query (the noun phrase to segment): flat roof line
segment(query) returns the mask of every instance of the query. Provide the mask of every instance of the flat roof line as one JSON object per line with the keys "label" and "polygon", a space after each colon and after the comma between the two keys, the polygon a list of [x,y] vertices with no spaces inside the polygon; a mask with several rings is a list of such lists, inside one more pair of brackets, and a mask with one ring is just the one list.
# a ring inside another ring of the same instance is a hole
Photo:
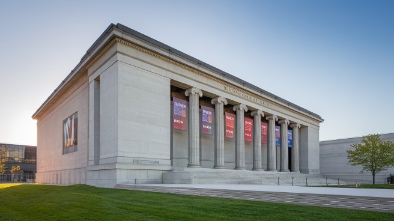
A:
{"label": "flat roof line", "polygon": [[20,146],[31,147],[35,147],[35,148],[38,146],[30,145],[26,145],[16,144],[4,143],[0,143],[0,147],[1,145],[5,145]]}
{"label": "flat roof line", "polygon": [[263,94],[286,105],[302,112],[310,115],[323,121],[321,116],[297,105],[256,86],[241,79],[224,71],[206,63],[191,56],[167,45],[141,33],[119,23],[115,24],[111,23],[92,45],[89,48],[86,52],[82,57],[80,61],[76,66],[66,77],[44,102],[36,111],[32,116],[33,119],[41,110],[53,97],[64,85],[67,81],[67,79],[73,75],[79,65],[84,61],[111,30],[115,28],[126,33],[143,40],[162,49],[163,50],[190,61],[191,62],[203,67],[211,70],[219,74],[223,75],[223,77],[241,84],[255,91]]}
{"label": "flat roof line", "polygon": [[131,35],[141,39],[162,49],[178,56],[186,59],[196,64],[211,70],[219,74],[222,74],[224,77],[237,82],[244,85],[269,97],[276,100],[288,105],[289,106],[320,119],[323,120],[319,115],[312,112],[293,103],[256,86],[241,79],[224,71],[206,63],[189,55],[167,45],[163,43],[141,33],[119,23],[114,28],[116,28],[125,32]]}

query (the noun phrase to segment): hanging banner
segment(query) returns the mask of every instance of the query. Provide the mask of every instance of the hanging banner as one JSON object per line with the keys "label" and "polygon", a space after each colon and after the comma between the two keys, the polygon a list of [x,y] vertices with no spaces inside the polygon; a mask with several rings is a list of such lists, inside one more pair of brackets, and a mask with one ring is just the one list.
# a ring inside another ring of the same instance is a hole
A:
{"label": "hanging banner", "polygon": [[66,154],[71,153],[77,151],[78,143],[78,111],[63,121],[63,154]]}
{"label": "hanging banner", "polygon": [[266,122],[261,122],[261,143],[263,144],[267,144],[267,139],[268,123]]}
{"label": "hanging banner", "polygon": [[275,126],[275,130],[276,140],[276,146],[280,146],[280,139],[281,141],[280,136],[280,126]]}
{"label": "hanging banner", "polygon": [[78,117],[78,113],[75,113],[63,121],[63,128],[64,126],[63,133],[63,138],[64,136],[63,143],[63,148],[69,148],[73,146],[77,145]]}
{"label": "hanging banner", "polygon": [[290,147],[292,147],[292,142],[293,144],[292,139],[292,130],[288,130],[288,147],[292,148]]}
{"label": "hanging banner", "polygon": [[212,135],[213,121],[213,115],[214,109],[209,107],[203,106],[201,106],[201,111],[202,117],[201,115],[202,123],[202,132],[203,134]]}
{"label": "hanging banner", "polygon": [[246,142],[252,142],[253,140],[253,119],[249,118],[244,118],[244,138]]}
{"label": "hanging banner", "polygon": [[179,130],[186,130],[187,128],[187,106],[188,102],[187,101],[175,98],[173,98],[173,128]]}
{"label": "hanging banner", "polygon": [[235,115],[230,113],[225,112],[225,121],[226,129],[225,127],[226,133],[226,138],[234,138],[234,127]]}

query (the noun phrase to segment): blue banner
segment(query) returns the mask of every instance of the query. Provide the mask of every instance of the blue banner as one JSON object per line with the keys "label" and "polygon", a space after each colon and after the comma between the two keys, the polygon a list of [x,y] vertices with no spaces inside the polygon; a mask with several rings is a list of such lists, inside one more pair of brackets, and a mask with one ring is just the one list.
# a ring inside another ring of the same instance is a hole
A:
{"label": "blue banner", "polygon": [[275,126],[275,130],[276,140],[276,146],[280,146],[280,139],[281,141],[280,136],[280,126]]}
{"label": "blue banner", "polygon": [[187,107],[188,103],[187,101],[175,98],[173,98],[173,128],[179,130],[187,130]]}
{"label": "blue banner", "polygon": [[292,140],[292,130],[288,130],[288,147],[290,147],[291,148],[293,143]]}

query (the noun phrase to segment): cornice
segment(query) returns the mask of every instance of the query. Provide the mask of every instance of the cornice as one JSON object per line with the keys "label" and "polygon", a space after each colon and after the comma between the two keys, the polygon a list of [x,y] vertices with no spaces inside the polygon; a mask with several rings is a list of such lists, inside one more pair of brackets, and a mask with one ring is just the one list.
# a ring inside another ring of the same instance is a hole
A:
{"label": "cornice", "polygon": [[[238,97],[244,97],[247,95],[253,97],[257,97],[263,101],[264,105],[261,104],[252,100],[256,104],[267,107],[273,110],[282,112],[278,109],[273,108],[276,106],[295,114],[300,114],[306,117],[320,122],[321,120],[306,114],[301,111],[296,111],[277,102],[274,103],[270,100],[256,93],[253,93],[240,87],[236,85],[223,80],[194,68],[190,66],[175,60],[167,56],[151,50],[137,44],[118,37],[114,37],[116,42],[127,46],[144,53],[169,63],[177,66],[181,68],[199,75],[223,85],[225,87],[224,90],[235,88],[239,92],[243,93],[244,95]],[[180,58],[183,59],[185,58]]]}
{"label": "cornice", "polygon": [[102,50],[101,50],[90,60],[89,61],[86,65],[86,69],[88,69],[93,66],[95,62],[101,58],[111,47],[115,45],[117,41],[116,40],[114,37],[113,39],[109,40],[109,42],[104,46]]}

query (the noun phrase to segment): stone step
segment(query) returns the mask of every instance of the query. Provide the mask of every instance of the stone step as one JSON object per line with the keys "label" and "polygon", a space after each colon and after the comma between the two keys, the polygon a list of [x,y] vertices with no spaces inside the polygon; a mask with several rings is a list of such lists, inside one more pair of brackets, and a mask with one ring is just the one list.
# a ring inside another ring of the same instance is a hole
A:
{"label": "stone step", "polygon": [[[212,189],[204,187],[192,187],[160,186],[142,185],[118,184],[115,188],[123,189],[170,193],[179,194],[205,196],[227,198],[249,200],[258,201],[287,203],[305,205],[309,205],[327,207],[352,209],[369,210],[384,212],[394,212],[394,198],[349,195],[337,195],[330,193],[318,192],[312,193],[308,191],[304,192],[291,192],[275,191],[271,189],[271,191],[241,190],[222,189]],[[321,190],[325,188],[317,188]]]}
{"label": "stone step", "polygon": [[[307,174],[288,172],[246,171],[248,170],[218,170],[199,168],[195,168],[191,169],[187,168],[182,171],[171,171],[163,174],[163,183],[170,184],[245,184],[280,185],[295,185],[299,186],[316,185],[338,185],[338,181],[334,179],[327,179],[318,174]],[[345,184],[345,182],[340,180],[339,184]]]}

